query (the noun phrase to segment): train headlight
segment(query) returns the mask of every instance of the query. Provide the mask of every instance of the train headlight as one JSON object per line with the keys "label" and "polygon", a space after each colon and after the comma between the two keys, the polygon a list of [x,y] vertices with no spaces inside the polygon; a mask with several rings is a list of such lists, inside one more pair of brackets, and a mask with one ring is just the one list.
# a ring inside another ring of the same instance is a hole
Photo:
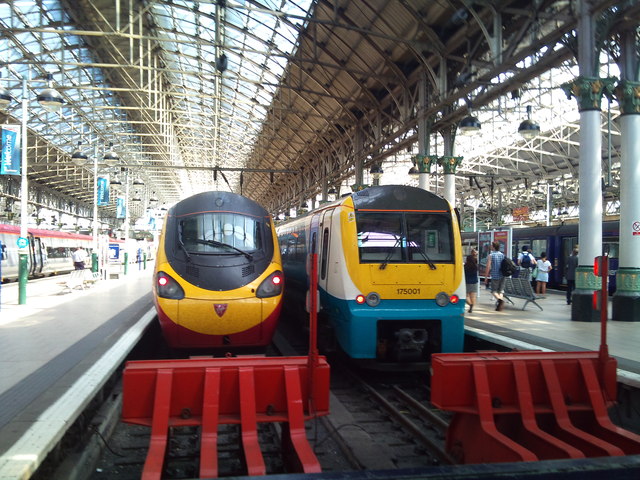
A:
{"label": "train headlight", "polygon": [[164,298],[180,300],[180,299],[184,298],[184,290],[177,281],[170,276],[164,272],[160,271],[156,277],[156,283],[158,296]]}
{"label": "train headlight", "polygon": [[357,295],[355,299],[356,303],[360,305],[365,303],[366,299],[364,295],[360,294],[358,295]]}
{"label": "train headlight", "polygon": [[455,294],[451,296],[449,300],[451,304],[457,304],[459,301],[459,297]]}
{"label": "train headlight", "polygon": [[443,307],[447,305],[450,301],[450,299],[448,295],[444,292],[441,292],[436,295],[436,299],[435,300],[437,305]]}
{"label": "train headlight", "polygon": [[367,305],[373,307],[377,306],[380,302],[380,295],[375,292],[370,292],[366,297],[366,301]]}
{"label": "train headlight", "polygon": [[276,296],[282,293],[284,280],[283,275],[281,271],[275,271],[261,283],[256,292],[256,297],[261,298],[266,298]]}

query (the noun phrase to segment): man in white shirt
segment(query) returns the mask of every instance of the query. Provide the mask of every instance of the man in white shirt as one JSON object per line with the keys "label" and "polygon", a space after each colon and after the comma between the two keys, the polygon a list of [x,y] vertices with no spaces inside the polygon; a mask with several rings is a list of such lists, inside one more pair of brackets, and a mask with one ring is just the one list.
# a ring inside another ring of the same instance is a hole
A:
{"label": "man in white shirt", "polygon": [[72,259],[74,266],[76,270],[84,270],[85,266],[86,253],[82,247],[83,246],[79,246],[72,254]]}

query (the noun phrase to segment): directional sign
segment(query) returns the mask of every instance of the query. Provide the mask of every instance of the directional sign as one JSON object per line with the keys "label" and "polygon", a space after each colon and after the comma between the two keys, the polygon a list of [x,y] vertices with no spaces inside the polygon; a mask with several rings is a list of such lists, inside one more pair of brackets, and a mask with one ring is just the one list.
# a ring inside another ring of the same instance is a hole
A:
{"label": "directional sign", "polygon": [[16,243],[17,243],[18,248],[25,248],[29,245],[29,241],[28,238],[24,237],[19,237]]}

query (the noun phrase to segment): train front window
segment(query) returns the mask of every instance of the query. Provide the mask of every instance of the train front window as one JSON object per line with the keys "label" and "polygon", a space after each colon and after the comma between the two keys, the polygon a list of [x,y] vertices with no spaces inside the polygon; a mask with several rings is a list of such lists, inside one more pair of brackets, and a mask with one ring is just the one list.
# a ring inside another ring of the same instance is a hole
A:
{"label": "train front window", "polygon": [[373,263],[390,262],[394,263],[405,262],[404,250],[402,243],[404,239],[402,227],[402,215],[399,213],[379,213],[358,213],[356,219],[358,234],[357,233],[360,261],[364,263]]}
{"label": "train front window", "polygon": [[203,213],[192,215],[180,220],[179,239],[189,253],[208,254],[233,254],[239,251],[245,252],[254,252],[262,248],[262,224],[255,218],[233,213]]}
{"label": "train front window", "polygon": [[449,262],[453,261],[453,247],[450,218],[444,215],[421,213],[381,212],[357,212],[356,216],[359,256],[361,263],[414,263]]}
{"label": "train front window", "polygon": [[432,214],[406,214],[407,235],[409,250],[409,261],[414,262],[449,262],[453,261],[453,245],[451,233],[451,224],[450,217],[444,215]]}

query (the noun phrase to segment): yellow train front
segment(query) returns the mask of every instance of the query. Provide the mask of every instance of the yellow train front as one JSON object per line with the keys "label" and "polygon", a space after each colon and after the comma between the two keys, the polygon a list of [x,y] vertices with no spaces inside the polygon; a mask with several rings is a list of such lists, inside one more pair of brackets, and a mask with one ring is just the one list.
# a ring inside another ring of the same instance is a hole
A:
{"label": "yellow train front", "polygon": [[171,348],[223,348],[227,350],[245,347],[264,347],[270,343],[278,321],[282,304],[283,276],[279,249],[272,219],[265,209],[250,199],[233,193],[213,191],[197,194],[178,203],[168,211],[159,242],[153,287],[155,305],[164,337]]}

